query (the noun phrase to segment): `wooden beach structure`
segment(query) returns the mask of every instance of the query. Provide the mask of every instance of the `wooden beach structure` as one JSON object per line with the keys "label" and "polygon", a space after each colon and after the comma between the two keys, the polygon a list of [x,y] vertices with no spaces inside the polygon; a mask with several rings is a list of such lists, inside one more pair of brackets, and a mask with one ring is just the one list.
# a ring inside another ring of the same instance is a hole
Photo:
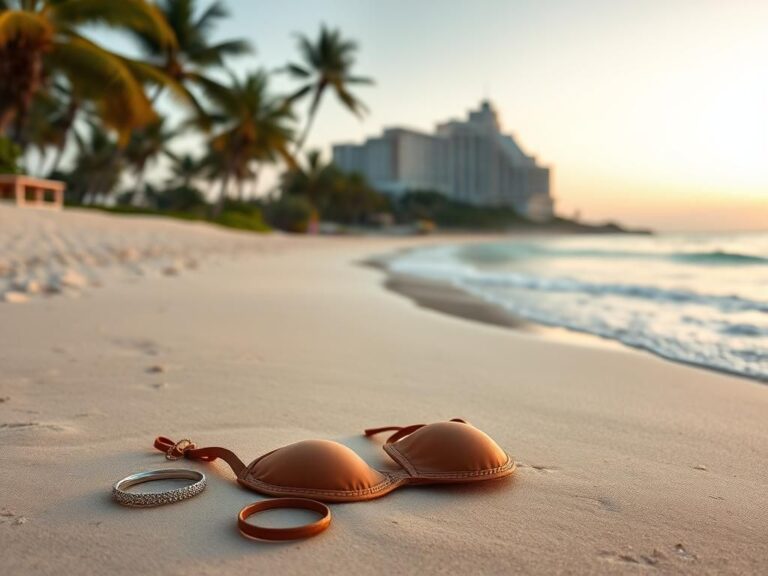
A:
{"label": "wooden beach structure", "polygon": [[64,194],[66,186],[64,182],[42,179],[24,175],[0,174],[0,200],[11,199],[18,206],[44,207],[48,208],[59,209],[63,208]]}

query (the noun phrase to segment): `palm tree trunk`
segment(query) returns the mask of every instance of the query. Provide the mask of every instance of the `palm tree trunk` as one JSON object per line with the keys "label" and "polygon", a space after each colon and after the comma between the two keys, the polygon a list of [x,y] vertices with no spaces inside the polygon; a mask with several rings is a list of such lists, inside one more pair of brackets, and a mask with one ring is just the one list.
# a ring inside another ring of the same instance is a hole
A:
{"label": "palm tree trunk", "polygon": [[254,170],[251,182],[251,191],[253,197],[258,197],[258,185],[260,177],[261,170],[262,166],[259,162]]}
{"label": "palm tree trunk", "polygon": [[158,85],[156,90],[154,94],[150,97],[150,103],[154,105],[164,91],[165,87],[161,85]]}
{"label": "palm tree trunk", "polygon": [[118,148],[115,152],[109,159],[103,171],[103,176],[94,178],[91,188],[90,193],[94,196],[103,192],[102,188],[105,187],[111,176],[113,171],[119,169],[119,164],[125,154],[125,148]]}
{"label": "palm tree trunk", "polygon": [[0,136],[6,134],[11,126],[15,115],[15,109],[9,106],[3,109],[0,113]]}
{"label": "palm tree trunk", "polygon": [[297,155],[300,153],[304,146],[313,122],[315,114],[312,112],[310,112],[307,122],[298,141],[297,141],[295,150],[293,155]]}
{"label": "palm tree trunk", "polygon": [[53,162],[48,172],[48,177],[53,176],[58,169],[63,158],[64,153],[66,146],[65,147],[66,135],[63,142],[57,147],[56,153],[54,157]]}
{"label": "palm tree trunk", "polygon": [[214,203],[212,214],[214,218],[220,216],[223,210],[227,195],[227,190],[230,179],[231,174],[231,170],[229,165],[223,177],[221,186],[219,196],[215,204]]}
{"label": "palm tree trunk", "polygon": [[28,115],[28,109],[21,110],[21,108],[15,117],[11,132],[11,139],[21,148],[23,152],[26,151],[27,139],[25,132],[26,119]]}
{"label": "palm tree trunk", "polygon": [[49,172],[45,169],[48,162],[49,152],[47,147],[40,152],[39,168],[38,175],[41,177],[43,177]]}
{"label": "palm tree trunk", "polygon": [[92,199],[97,195],[103,181],[106,181],[100,169],[93,177],[89,179],[88,183],[85,187],[79,201],[80,204],[85,204],[87,199]]}
{"label": "palm tree trunk", "polygon": [[20,86],[16,95],[15,110],[15,115],[10,119],[11,137],[21,148],[24,153],[27,141],[26,127],[30,109],[34,98],[42,85],[43,67],[42,55],[38,52],[34,52],[29,55],[28,70],[25,72],[26,78],[19,79],[15,79]]}
{"label": "palm tree trunk", "polygon": [[220,191],[219,197],[214,205],[212,213],[214,218],[220,216],[223,210],[225,202],[227,198],[227,192],[229,183],[231,176],[235,173],[235,169],[238,165],[240,154],[239,140],[236,140],[231,146],[228,152],[228,157]]}
{"label": "palm tree trunk", "polygon": [[308,114],[307,122],[301,136],[297,142],[295,147],[294,156],[297,156],[305,144],[314,121],[320,102],[323,93],[325,88],[325,84],[321,84],[316,88]]}
{"label": "palm tree trunk", "polygon": [[137,173],[137,179],[134,192],[131,199],[131,206],[143,206],[146,204],[145,187],[145,182],[146,166],[143,162],[138,168]]}
{"label": "palm tree trunk", "polygon": [[64,119],[63,132],[61,140],[57,148],[56,154],[54,158],[53,163],[48,172],[49,176],[53,175],[59,168],[64,153],[71,129],[74,123],[75,118],[79,109],[79,102],[72,98],[68,106],[66,115]]}

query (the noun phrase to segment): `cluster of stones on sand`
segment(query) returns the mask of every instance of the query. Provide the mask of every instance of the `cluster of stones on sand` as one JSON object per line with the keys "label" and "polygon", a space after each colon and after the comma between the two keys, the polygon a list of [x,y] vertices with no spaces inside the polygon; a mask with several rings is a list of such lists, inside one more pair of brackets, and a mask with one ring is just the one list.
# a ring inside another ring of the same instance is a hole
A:
{"label": "cluster of stones on sand", "polygon": [[89,283],[85,277],[74,269],[68,269],[60,273],[51,274],[47,282],[42,282],[38,279],[26,277],[16,277],[11,280],[9,289],[4,292],[3,297],[3,301],[11,303],[22,303],[27,301],[31,295],[60,293],[68,289],[81,289],[86,287]]}
{"label": "cluster of stones on sand", "polygon": [[136,220],[75,211],[60,212],[21,210],[0,205],[0,302],[21,303],[41,296],[61,294],[75,297],[93,287],[106,283],[111,272],[126,273],[129,278],[160,275],[174,277],[196,268],[202,262],[273,250],[272,241],[266,248],[263,236],[194,223],[183,223],[162,219]]}
{"label": "cluster of stones on sand", "polygon": [[[72,267],[57,271],[51,271],[41,274],[26,270],[22,267],[12,265],[0,260],[0,280],[5,279],[5,289],[0,292],[2,301],[9,303],[25,303],[32,297],[40,295],[51,295],[65,293],[76,293],[90,286],[99,286],[99,281],[87,277],[76,269]],[[198,261],[191,258],[176,259],[160,267],[160,272],[167,276],[178,276],[184,269],[191,270],[198,268]],[[142,254],[133,247],[116,251],[117,261],[122,264],[138,263],[142,258]],[[145,274],[144,270],[137,266],[132,269],[136,274]],[[89,263],[98,266],[106,266],[108,262],[94,262]]]}

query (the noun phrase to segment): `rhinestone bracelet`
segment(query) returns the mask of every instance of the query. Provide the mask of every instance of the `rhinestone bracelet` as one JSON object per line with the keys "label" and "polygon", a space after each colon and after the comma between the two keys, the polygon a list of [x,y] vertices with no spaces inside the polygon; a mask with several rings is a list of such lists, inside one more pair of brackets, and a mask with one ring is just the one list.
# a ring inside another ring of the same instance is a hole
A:
{"label": "rhinestone bracelet", "polygon": [[[173,503],[193,497],[203,491],[206,486],[206,478],[203,473],[188,469],[159,469],[131,475],[115,483],[112,489],[112,498],[122,505],[134,507],[150,507]],[[161,492],[135,493],[128,492],[124,489],[142,483],[168,479],[187,479],[196,481],[184,487]]]}

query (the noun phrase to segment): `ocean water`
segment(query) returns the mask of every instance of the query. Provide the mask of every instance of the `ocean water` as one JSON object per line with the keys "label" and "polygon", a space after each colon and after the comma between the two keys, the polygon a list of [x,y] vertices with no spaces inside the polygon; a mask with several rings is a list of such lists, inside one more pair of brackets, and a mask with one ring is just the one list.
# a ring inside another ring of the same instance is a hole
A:
{"label": "ocean water", "polygon": [[531,321],[598,335],[675,360],[768,381],[768,233],[723,235],[577,236],[512,240],[505,242],[419,249],[405,254],[390,262],[390,270],[431,279],[446,281]]}

